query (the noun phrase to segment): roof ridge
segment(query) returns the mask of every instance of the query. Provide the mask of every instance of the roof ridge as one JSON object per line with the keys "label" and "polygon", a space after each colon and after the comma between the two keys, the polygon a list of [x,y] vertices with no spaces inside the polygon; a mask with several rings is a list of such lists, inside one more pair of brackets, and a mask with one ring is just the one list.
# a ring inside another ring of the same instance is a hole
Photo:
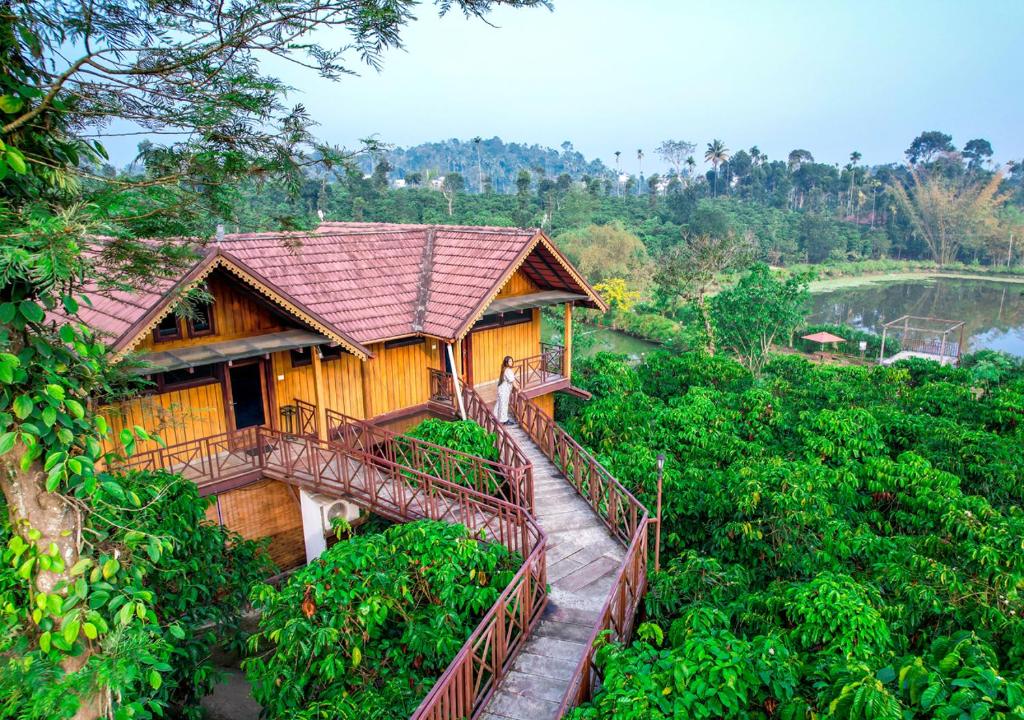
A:
{"label": "roof ridge", "polygon": [[430,226],[426,229],[423,253],[421,257],[420,274],[418,285],[417,303],[412,326],[413,332],[422,332],[425,326],[427,305],[429,297],[430,282],[433,274],[434,254],[436,235],[436,226]]}

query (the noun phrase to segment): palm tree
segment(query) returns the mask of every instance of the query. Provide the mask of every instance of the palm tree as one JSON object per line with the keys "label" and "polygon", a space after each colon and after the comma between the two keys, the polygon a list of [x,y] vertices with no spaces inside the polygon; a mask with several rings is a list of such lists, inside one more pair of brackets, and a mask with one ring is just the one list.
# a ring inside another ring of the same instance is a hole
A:
{"label": "palm tree", "polygon": [[696,166],[696,162],[693,156],[691,155],[686,158],[685,163],[687,167],[687,171],[688,175],[692,177],[693,171]]}
{"label": "palm tree", "polygon": [[637,157],[639,165],[638,191],[638,195],[641,193],[639,188],[642,184],[643,178],[642,163],[644,154],[642,149],[637,149]]}
{"label": "palm tree", "polygon": [[760,164],[762,157],[761,151],[760,151],[758,146],[755,145],[750,148],[749,153],[754,165]]}
{"label": "palm tree", "polygon": [[620,196],[621,192],[620,177],[621,177],[620,164],[621,151],[614,151],[616,166],[616,188],[620,190]]}
{"label": "palm tree", "polygon": [[730,151],[725,147],[723,142],[715,138],[712,143],[708,143],[705,155],[705,161],[711,162],[714,168],[715,175],[714,178],[714,196],[717,197],[718,166],[729,159]]}
{"label": "palm tree", "polygon": [[854,186],[856,172],[855,169],[862,156],[858,151],[853,151],[850,155],[850,186],[848,196],[848,216],[852,209]]}
{"label": "palm tree", "polygon": [[478,169],[478,194],[483,194],[483,177],[482,170],[481,151],[480,146],[482,141],[482,137],[476,135],[472,140],[476,150]]}

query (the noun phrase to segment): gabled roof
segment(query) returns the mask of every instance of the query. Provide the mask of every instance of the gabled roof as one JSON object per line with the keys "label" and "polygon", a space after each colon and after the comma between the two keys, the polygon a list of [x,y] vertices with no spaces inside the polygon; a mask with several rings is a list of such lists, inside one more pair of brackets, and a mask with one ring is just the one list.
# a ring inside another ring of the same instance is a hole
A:
{"label": "gabled roof", "polygon": [[196,264],[177,280],[167,279],[157,280],[147,287],[131,292],[121,290],[103,291],[88,288],[84,291],[92,303],[80,305],[78,315],[86,324],[113,339],[111,346],[118,358],[128,352],[165,317],[173,311],[182,294],[201,282],[215,270],[223,269],[285,312],[362,359],[368,358],[371,354],[362,344],[295,300],[273,283],[252,270],[241,261],[215,246],[206,249],[198,258]]}
{"label": "gabled roof", "polygon": [[94,306],[81,314],[88,323],[113,334],[127,347],[173,309],[173,302],[181,288],[205,278],[214,259],[251,285],[261,285],[271,290],[278,305],[289,304],[310,326],[363,357],[369,354],[365,344],[418,333],[455,341],[466,334],[518,268],[542,290],[566,291],[585,297],[579,304],[604,310],[608,307],[541,231],[512,228],[362,223],[323,223],[316,231],[304,233],[255,233],[227,235],[204,251],[203,260],[177,283],[166,281],[138,293],[93,294]]}

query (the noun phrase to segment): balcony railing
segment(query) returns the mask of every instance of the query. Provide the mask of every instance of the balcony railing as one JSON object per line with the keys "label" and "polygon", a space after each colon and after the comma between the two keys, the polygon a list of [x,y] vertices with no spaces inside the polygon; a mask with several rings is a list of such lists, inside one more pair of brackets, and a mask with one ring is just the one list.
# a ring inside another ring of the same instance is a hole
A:
{"label": "balcony railing", "polygon": [[531,387],[544,384],[567,377],[567,371],[565,367],[565,348],[560,345],[545,343],[540,344],[541,353],[535,356],[514,360],[513,368],[522,387]]}
{"label": "balcony railing", "polygon": [[453,378],[450,373],[441,370],[433,369],[429,369],[429,402],[449,406],[453,405],[455,399]]}
{"label": "balcony railing", "polygon": [[625,643],[631,639],[634,620],[647,586],[649,513],[646,508],[599,463],[522,392],[513,392],[510,408],[522,428],[602,519],[611,532],[627,545],[627,551],[587,644],[587,651],[574,672],[560,708],[559,717],[573,707],[591,699],[599,682],[599,673],[594,661],[595,643],[603,632],[609,631],[608,639]]}
{"label": "balcony railing", "polygon": [[[446,481],[474,488],[479,492],[494,496],[533,512],[533,485],[532,466],[518,448],[512,453],[507,444],[515,445],[504,431],[498,437],[499,462],[492,461],[387,430],[371,422],[355,419],[333,410],[327,410],[328,438],[345,448],[379,457],[402,466],[411,467]],[[483,407],[487,415],[493,420],[493,416]],[[495,420],[492,425],[500,427]],[[487,430],[495,431],[484,425]]]}

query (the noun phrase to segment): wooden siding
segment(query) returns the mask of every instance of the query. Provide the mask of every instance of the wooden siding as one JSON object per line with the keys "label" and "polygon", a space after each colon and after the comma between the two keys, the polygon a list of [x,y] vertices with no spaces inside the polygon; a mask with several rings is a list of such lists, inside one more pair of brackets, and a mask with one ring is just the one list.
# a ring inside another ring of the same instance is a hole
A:
{"label": "wooden siding", "polygon": [[206,511],[206,517],[213,522],[220,523],[247,539],[271,538],[268,553],[281,572],[305,564],[305,550],[300,507],[296,489],[281,482],[266,480],[215,496],[214,501]]}
{"label": "wooden siding", "polygon": [[[116,436],[122,428],[139,425],[151,433],[157,433],[168,446],[200,437],[223,433],[227,429],[222,385],[219,381],[165,393],[144,396],[119,405],[101,408],[100,412],[108,421],[110,430],[105,449],[110,450],[121,448]],[[143,442],[138,445],[139,451],[157,447],[155,443]]]}
{"label": "wooden siding", "polygon": [[495,298],[500,298],[511,297],[528,294],[540,291],[540,288],[521,271],[523,270],[517,270],[499,292]]}
{"label": "wooden siding", "polygon": [[[322,363],[325,391],[325,404],[327,408],[338,411],[353,417],[364,418],[361,372],[361,361],[351,354],[344,353],[337,359],[324,359]],[[315,404],[314,376],[312,365],[292,367],[290,352],[280,352],[272,355],[276,400],[279,407],[273,410],[278,414],[280,406],[288,405],[296,398]]]}
{"label": "wooden siding", "polygon": [[472,332],[473,384],[481,384],[497,380],[502,359],[508,354],[517,359],[540,355],[541,322],[539,309],[534,309],[532,322]]}
{"label": "wooden siding", "polygon": [[369,393],[369,416],[377,416],[426,403],[429,398],[429,368],[442,368],[441,359],[442,343],[427,337],[424,343],[386,349],[383,343],[372,344],[369,348],[375,356],[367,362],[365,369]]}
{"label": "wooden siding", "polygon": [[152,332],[148,332],[136,348],[136,352],[160,351],[265,334],[287,329],[286,323],[281,317],[225,276],[214,272],[207,281],[209,290],[215,299],[213,303],[214,333],[190,339],[187,320],[181,319],[182,339],[154,342]]}
{"label": "wooden siding", "polygon": [[537,404],[540,409],[550,417],[554,417],[554,393],[550,393],[533,398],[533,402]]}

